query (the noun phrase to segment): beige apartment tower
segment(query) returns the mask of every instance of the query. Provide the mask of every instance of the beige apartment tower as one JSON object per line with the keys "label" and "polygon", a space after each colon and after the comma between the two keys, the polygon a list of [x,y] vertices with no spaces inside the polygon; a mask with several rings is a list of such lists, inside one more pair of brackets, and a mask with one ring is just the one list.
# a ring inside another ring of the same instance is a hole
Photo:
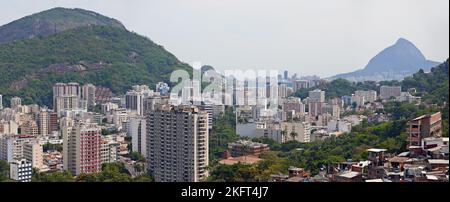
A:
{"label": "beige apartment tower", "polygon": [[207,168],[209,159],[208,158],[208,116],[207,112],[199,110],[199,108],[192,106],[181,106],[161,105],[152,110],[147,113],[147,156],[148,168],[157,182],[196,182],[204,180],[208,175]]}

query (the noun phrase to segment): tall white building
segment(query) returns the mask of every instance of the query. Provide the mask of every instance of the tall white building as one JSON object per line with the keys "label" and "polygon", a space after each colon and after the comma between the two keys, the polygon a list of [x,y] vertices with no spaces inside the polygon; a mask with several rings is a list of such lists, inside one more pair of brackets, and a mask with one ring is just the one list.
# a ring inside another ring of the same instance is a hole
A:
{"label": "tall white building", "polygon": [[134,85],[132,90],[127,92],[125,96],[125,107],[126,109],[136,113],[137,115],[141,115],[141,116],[145,115],[144,108],[144,99],[146,98],[154,95],[154,91],[150,90],[148,86],[144,85],[136,85],[135,87]]}
{"label": "tall white building", "polygon": [[193,106],[179,106],[163,105],[147,114],[147,145],[148,167],[150,172],[154,175],[155,181],[160,182],[195,182],[203,180],[208,176],[207,168],[208,166],[208,138],[209,134],[208,129],[208,114]]}
{"label": "tall white building", "polygon": [[0,110],[3,109],[3,97],[0,93]]}
{"label": "tall white building", "polygon": [[87,105],[85,100],[84,102],[81,98],[81,88],[79,84],[77,83],[56,83],[53,87],[53,108],[55,112],[59,115],[61,115],[61,112],[65,110],[86,110]]}
{"label": "tall white building", "polygon": [[82,99],[86,101],[87,107],[90,109],[94,107],[96,103],[95,102],[95,95],[96,87],[92,84],[84,84],[82,88]]}
{"label": "tall white building", "polygon": [[146,150],[147,148],[147,132],[146,119],[143,117],[139,117],[135,118],[131,118],[129,122],[128,130],[128,134],[131,136],[132,140],[132,150],[133,152],[137,152],[141,154],[146,158],[147,156]]}
{"label": "tall white building", "polygon": [[49,122],[50,120],[50,116],[49,112],[45,111],[40,111],[37,118],[37,122],[39,130],[39,134],[42,136],[46,136],[46,135],[50,134],[49,126],[50,126]]}

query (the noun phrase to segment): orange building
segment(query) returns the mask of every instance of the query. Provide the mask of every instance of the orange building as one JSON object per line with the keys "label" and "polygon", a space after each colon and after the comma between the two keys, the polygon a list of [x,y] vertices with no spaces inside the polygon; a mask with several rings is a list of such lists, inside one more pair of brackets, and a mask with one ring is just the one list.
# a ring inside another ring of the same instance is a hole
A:
{"label": "orange building", "polygon": [[442,113],[438,112],[430,115],[424,115],[416,118],[408,122],[408,126],[407,131],[409,135],[408,140],[407,138],[408,146],[409,147],[414,147],[422,146],[421,143],[423,138],[432,137],[440,137],[442,133],[441,128],[441,114]]}

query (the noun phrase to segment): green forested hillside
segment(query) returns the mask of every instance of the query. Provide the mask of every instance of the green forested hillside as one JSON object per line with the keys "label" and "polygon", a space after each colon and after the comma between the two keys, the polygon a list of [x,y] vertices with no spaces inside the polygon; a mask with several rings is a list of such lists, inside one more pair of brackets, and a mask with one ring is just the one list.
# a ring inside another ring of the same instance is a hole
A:
{"label": "green forested hillside", "polygon": [[401,83],[403,89],[416,88],[425,101],[432,103],[441,104],[445,102],[448,103],[449,101],[449,67],[448,60],[436,67],[432,68],[430,72],[426,73],[422,70],[410,77],[406,77]]}
{"label": "green forested hillside", "polygon": [[114,93],[122,93],[132,85],[139,84],[153,84],[158,81],[167,81],[172,71],[176,69],[184,69],[191,71],[189,66],[180,62],[175,56],[168,52],[161,46],[157,45],[147,38],[143,37],[120,28],[108,26],[90,26],[69,30],[49,37],[18,41],[0,45],[0,92],[8,101],[9,97],[17,95],[21,97],[25,103],[36,103],[51,106],[52,85],[57,82],[77,82],[84,83],[88,82],[100,86],[111,88]]}

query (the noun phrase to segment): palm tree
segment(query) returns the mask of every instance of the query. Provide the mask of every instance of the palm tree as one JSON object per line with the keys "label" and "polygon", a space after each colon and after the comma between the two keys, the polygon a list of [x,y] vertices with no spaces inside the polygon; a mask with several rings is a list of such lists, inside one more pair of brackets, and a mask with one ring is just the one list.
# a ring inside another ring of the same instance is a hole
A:
{"label": "palm tree", "polygon": [[290,136],[291,136],[294,141],[295,139],[298,135],[298,133],[294,131],[293,130],[290,134]]}

